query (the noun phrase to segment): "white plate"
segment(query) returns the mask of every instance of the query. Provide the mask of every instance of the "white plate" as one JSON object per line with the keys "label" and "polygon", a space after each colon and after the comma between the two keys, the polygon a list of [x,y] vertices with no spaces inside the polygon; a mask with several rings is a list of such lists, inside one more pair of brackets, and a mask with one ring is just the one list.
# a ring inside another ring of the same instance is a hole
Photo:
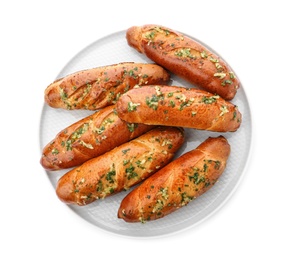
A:
{"label": "white plate", "polygon": [[[179,210],[161,219],[143,224],[139,223],[126,223],[122,220],[117,218],[117,211],[122,199],[126,196],[127,192],[123,192],[100,201],[96,201],[86,206],[81,207],[77,206],[69,206],[71,210],[100,229],[120,235],[136,237],[149,237],[160,236],[174,233],[193,226],[208,217],[218,209],[229,197],[237,186],[245,171],[250,152],[252,131],[250,107],[243,87],[241,87],[235,97],[231,102],[237,105],[242,115],[242,123],[240,127],[236,132],[223,134],[228,140],[231,146],[231,154],[229,158],[226,170],[215,185],[209,191]],[[125,31],[120,31],[103,38],[91,44],[75,56],[63,69],[56,78],[59,78],[76,71],[84,69],[130,61],[137,62],[153,62],[127,45],[125,35]],[[44,104],[41,117],[40,128],[40,145],[41,153],[44,146],[53,139],[58,132],[69,125],[94,112],[90,111],[68,111],[60,109],[54,109]],[[196,147],[202,142],[210,136],[214,137],[220,135],[220,133],[188,129],[186,129],[186,141],[182,148],[177,152],[177,157],[182,154]],[[45,171],[54,189],[58,180],[67,170],[53,172]],[[193,86],[172,74],[172,85],[191,87]],[[219,56],[215,51],[201,42]]]}

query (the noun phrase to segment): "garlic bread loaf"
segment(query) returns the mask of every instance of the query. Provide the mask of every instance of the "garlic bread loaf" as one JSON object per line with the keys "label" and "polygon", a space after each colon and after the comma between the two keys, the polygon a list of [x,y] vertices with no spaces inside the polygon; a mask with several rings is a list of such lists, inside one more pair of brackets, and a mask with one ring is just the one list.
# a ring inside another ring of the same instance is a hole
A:
{"label": "garlic bread loaf", "polygon": [[225,169],[230,152],[230,146],[224,137],[220,136],[215,138],[209,138],[206,140],[195,149],[184,154],[170,163],[166,166],[150,177],[128,194],[122,201],[118,213],[118,217],[128,222],[144,222],[161,218],[181,208],[208,190],[214,185]]}
{"label": "garlic bread loaf", "polygon": [[73,167],[79,165],[92,158],[100,155],[112,149],[117,146],[130,140],[154,128],[155,127],[142,124],[130,123],[121,120],[118,116],[114,106],[114,105],[103,108],[91,115],[84,118],[67,127],[57,134],[55,138],[44,147],[42,152],[41,163],[44,168],[51,171]]}
{"label": "garlic bread loaf", "polygon": [[50,106],[54,108],[59,108],[71,110],[78,109],[96,110],[115,103],[121,94],[132,88],[136,85],[157,84],[167,84],[171,76],[161,67],[155,64],[150,64],[127,62],[117,64],[79,71],[66,76],[53,82],[45,90],[45,102]]}
{"label": "garlic bread loaf", "polygon": [[230,101],[235,95],[240,85],[240,82],[228,64],[210,50],[195,40],[183,34],[169,28],[157,25],[149,24],[150,25],[138,26],[134,26],[128,29],[126,35],[127,41],[129,45],[155,62],[170,71],[186,80],[196,86],[204,89],[214,94],[218,94],[223,98]]}
{"label": "garlic bread loaf", "polygon": [[176,152],[184,142],[184,134],[183,129],[172,127],[157,127],[131,141],[125,143],[102,155],[92,159],[73,169],[65,174],[59,179],[56,190],[57,195],[62,202],[69,204],[86,205],[98,199],[102,199],[123,190],[126,190],[148,177],[170,162]]}
{"label": "garlic bread loaf", "polygon": [[152,125],[166,125],[183,127],[220,132],[235,131],[240,127],[241,121],[241,114],[236,106],[218,96],[202,90],[191,88],[192,89],[175,86],[167,86],[161,85],[159,86],[144,86],[140,88],[133,89],[121,96],[115,106],[119,117],[123,120],[132,123],[142,123]]}

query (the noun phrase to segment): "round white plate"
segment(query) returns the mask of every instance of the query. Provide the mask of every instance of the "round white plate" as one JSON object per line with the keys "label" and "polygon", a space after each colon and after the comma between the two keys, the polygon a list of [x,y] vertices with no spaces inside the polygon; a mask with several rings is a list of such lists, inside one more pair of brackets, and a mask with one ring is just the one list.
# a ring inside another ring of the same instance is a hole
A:
{"label": "round white plate", "polygon": [[[223,133],[231,145],[231,154],[228,160],[227,167],[217,183],[207,192],[186,206],[163,218],[155,221],[151,221],[144,224],[140,223],[127,223],[122,220],[117,218],[117,211],[122,199],[129,193],[125,191],[113,196],[92,203],[86,206],[78,207],[80,206],[69,205],[73,212],[97,227],[110,232],[120,235],[136,237],[149,237],[160,236],[174,233],[193,226],[208,217],[218,209],[229,197],[237,186],[246,169],[246,165],[248,161],[251,147],[251,140],[252,132],[250,108],[244,88],[241,86],[235,97],[231,102],[237,106],[242,114],[242,123],[239,129],[233,133]],[[84,69],[130,61],[133,62],[153,62],[135,50],[128,46],[125,36],[126,31],[120,31],[103,38],[93,43],[84,49],[72,59],[68,63],[59,74],[57,79],[71,73]],[[70,111],[59,109],[54,109],[44,104],[41,117],[40,128],[40,150],[56,136],[56,134],[69,125],[90,114],[95,113],[92,111]],[[189,129],[185,129],[186,137],[186,142],[177,153],[176,157],[186,152],[195,148],[202,142],[210,136],[214,137],[222,134],[220,133]],[[54,172],[46,171],[47,176],[55,189],[58,179],[69,170],[62,170]],[[173,85],[192,87],[192,85],[172,74]],[[201,43],[218,55],[214,50],[202,43]]]}

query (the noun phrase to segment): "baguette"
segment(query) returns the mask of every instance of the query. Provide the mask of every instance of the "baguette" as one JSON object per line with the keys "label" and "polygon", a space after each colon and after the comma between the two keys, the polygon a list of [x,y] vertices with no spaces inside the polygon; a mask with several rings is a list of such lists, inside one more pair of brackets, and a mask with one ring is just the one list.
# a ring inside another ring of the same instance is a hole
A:
{"label": "baguette", "polygon": [[150,177],[128,194],[122,201],[118,211],[118,217],[128,222],[144,222],[161,218],[188,204],[188,203],[201,195],[211,188],[216,182],[225,169],[227,160],[230,153],[230,146],[225,138],[221,136],[216,138],[209,138],[195,149],[186,153],[166,166]]}
{"label": "baguette", "polygon": [[57,80],[48,86],[45,90],[45,100],[48,105],[54,108],[59,108],[71,110],[80,109],[95,110],[115,103],[119,96],[136,85],[157,84],[167,84],[170,78],[169,74],[160,66],[153,64],[148,64],[127,62],[114,65],[112,65],[79,71]]}
{"label": "baguette", "polygon": [[92,158],[100,155],[112,149],[117,146],[130,140],[154,128],[154,126],[149,126],[142,124],[135,124],[122,121],[118,116],[113,105],[102,109],[78,121],[59,132],[53,140],[43,148],[41,163],[44,168],[51,171],[73,167],[79,165]]}
{"label": "baguette", "polygon": [[235,131],[238,129],[241,123],[241,114],[236,106],[218,96],[202,90],[191,88],[192,89],[175,86],[145,86],[140,88],[131,90],[120,97],[116,105],[116,109],[120,118],[128,122],[137,123],[142,123],[152,125],[166,125],[183,127],[220,132]]}
{"label": "baguette", "polygon": [[187,36],[168,28],[156,25],[145,25],[143,26],[135,26],[128,29],[126,35],[127,41],[129,45],[155,62],[170,71],[186,80],[196,86],[204,89],[214,94],[218,94],[223,98],[227,100],[233,99],[240,85],[239,81],[228,64],[203,45]]}
{"label": "baguette", "polygon": [[171,127],[158,127],[133,140],[118,147],[100,156],[90,160],[78,167],[68,172],[59,179],[56,190],[57,195],[62,202],[69,204],[86,205],[98,199],[102,199],[118,192],[125,190],[138,183],[149,176],[168,163],[173,157],[175,153],[183,143],[184,140],[183,129]]}

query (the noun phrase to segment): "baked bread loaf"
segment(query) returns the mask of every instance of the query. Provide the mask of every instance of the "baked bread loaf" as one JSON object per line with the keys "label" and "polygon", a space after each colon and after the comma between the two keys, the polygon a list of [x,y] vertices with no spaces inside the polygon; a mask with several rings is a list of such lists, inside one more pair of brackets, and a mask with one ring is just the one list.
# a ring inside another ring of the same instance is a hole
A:
{"label": "baked bread loaf", "polygon": [[59,132],[53,140],[43,148],[41,163],[44,168],[51,171],[73,167],[79,165],[92,158],[100,155],[112,149],[117,146],[130,140],[154,128],[154,126],[149,126],[142,124],[127,123],[119,118],[113,105],[102,109],[78,121]]}
{"label": "baked bread loaf", "polygon": [[155,64],[150,64],[127,62],[117,64],[79,71],[57,80],[48,86],[45,91],[45,100],[48,105],[54,108],[61,108],[70,110],[77,109],[95,110],[110,105],[114,104],[121,94],[137,85],[156,84],[167,84],[170,78],[169,74],[161,67]]}
{"label": "baked bread loaf", "polygon": [[128,44],[139,52],[144,54],[153,61],[196,86],[204,89],[214,94],[218,94],[223,98],[230,101],[235,95],[240,84],[238,79],[228,64],[210,50],[195,40],[183,34],[162,26],[150,24],[152,25],[136,26],[132,27],[127,30],[126,36]]}
{"label": "baked bread loaf", "polygon": [[192,88],[188,89],[183,87],[173,86],[144,86],[140,88],[133,89],[121,96],[115,106],[119,117],[123,120],[132,123],[142,123],[152,125],[166,125],[183,127],[220,132],[235,131],[238,129],[241,123],[241,114],[236,106],[218,96],[202,90]]}
{"label": "baked bread loaf", "polygon": [[128,194],[122,201],[118,213],[118,217],[128,222],[144,222],[161,218],[184,206],[208,190],[214,185],[225,169],[227,160],[230,153],[230,146],[225,138],[221,136],[214,138],[209,138],[195,149],[186,153],[166,166],[150,177]]}
{"label": "baked bread loaf", "polygon": [[143,180],[171,161],[175,153],[183,143],[184,139],[183,129],[172,127],[158,127],[150,131],[127,143],[123,144],[104,154],[88,161],[76,168],[71,170],[60,178],[57,185],[56,192],[60,200],[66,203],[71,204],[86,205],[98,199],[102,199],[108,196],[127,189]]}

